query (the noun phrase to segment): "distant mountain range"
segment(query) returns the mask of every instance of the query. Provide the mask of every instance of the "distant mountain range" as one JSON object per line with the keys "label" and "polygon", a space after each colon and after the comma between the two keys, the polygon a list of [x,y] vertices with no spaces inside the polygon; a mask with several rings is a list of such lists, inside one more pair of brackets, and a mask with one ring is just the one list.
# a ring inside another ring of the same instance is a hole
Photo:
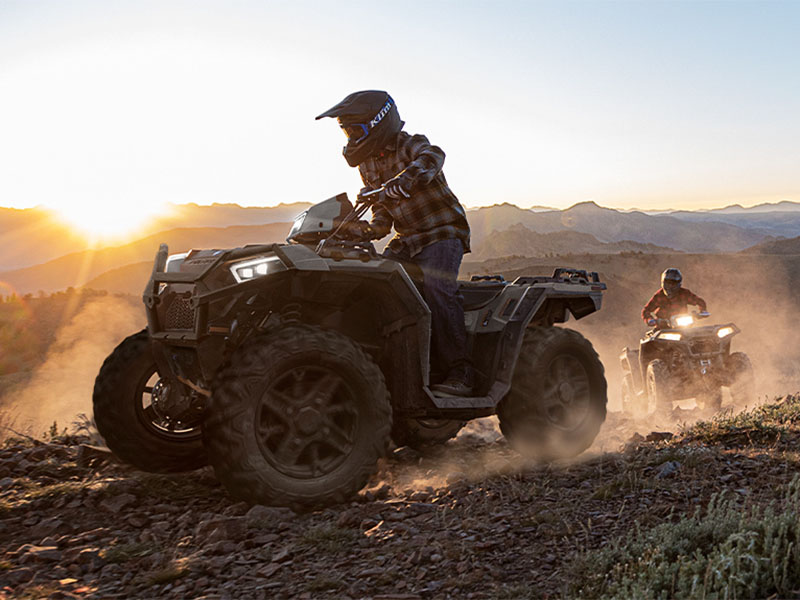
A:
{"label": "distant mountain range", "polygon": [[641,212],[624,212],[599,206],[593,202],[583,202],[564,210],[533,212],[509,204],[505,204],[469,211],[468,216],[477,246],[493,231],[501,231],[517,223],[537,233],[550,233],[558,231],[575,231],[590,234],[602,242],[630,241],[653,244],[689,252],[736,252],[760,242],[773,235],[767,230],[758,228],[746,228],[726,223],[713,221],[697,223],[667,215],[651,215]]}
{"label": "distant mountain range", "polygon": [[[621,211],[602,207],[592,202],[583,202],[562,211],[540,207],[525,209],[507,203],[469,210],[468,217],[472,231],[473,253],[469,260],[482,260],[507,256],[541,257],[566,254],[671,253],[722,253],[737,252],[789,254],[800,253],[800,239],[785,239],[800,236],[800,203],[785,202],[749,208],[734,206],[708,211],[675,211],[671,213],[650,214],[640,211]],[[309,204],[293,204],[262,208],[246,208],[231,204],[204,206],[190,204],[173,207],[169,215],[151,223],[148,228],[150,233],[129,244],[88,249],[86,243],[42,209],[0,209],[0,295],[13,290],[19,293],[49,292],[84,285],[111,291],[142,291],[159,242],[168,242],[171,252],[185,251],[193,247],[226,248],[252,243],[283,242],[294,217],[307,208]]]}
{"label": "distant mountain range", "polygon": [[675,253],[675,249],[627,240],[611,242],[602,242],[591,234],[574,231],[559,231],[548,233],[540,233],[532,231],[522,224],[516,224],[502,231],[495,231],[483,238],[482,242],[476,245],[470,260],[477,260],[513,256],[540,257],[571,254],[616,254],[626,252],[653,253]]}

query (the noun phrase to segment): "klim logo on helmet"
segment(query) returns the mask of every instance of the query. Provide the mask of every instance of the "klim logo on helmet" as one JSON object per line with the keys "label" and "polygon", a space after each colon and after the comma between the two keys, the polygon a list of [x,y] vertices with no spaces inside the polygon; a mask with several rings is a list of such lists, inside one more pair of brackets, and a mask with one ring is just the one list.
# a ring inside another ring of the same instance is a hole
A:
{"label": "klim logo on helmet", "polygon": [[383,118],[391,110],[392,103],[390,99],[386,104],[376,116],[371,120],[369,124],[371,128],[375,127]]}

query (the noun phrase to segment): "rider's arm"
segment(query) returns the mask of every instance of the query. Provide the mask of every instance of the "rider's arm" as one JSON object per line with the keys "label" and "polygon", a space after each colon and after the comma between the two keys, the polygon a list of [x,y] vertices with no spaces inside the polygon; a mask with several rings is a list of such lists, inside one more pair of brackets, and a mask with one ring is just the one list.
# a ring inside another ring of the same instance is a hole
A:
{"label": "rider's arm", "polygon": [[417,186],[427,184],[442,170],[446,154],[437,146],[431,145],[426,136],[417,134],[410,137],[401,150],[403,156],[409,163],[407,167],[392,179],[398,180],[404,190],[411,193]]}
{"label": "rider's arm", "polygon": [[393,222],[393,220],[388,210],[382,206],[378,205],[374,205],[372,208],[372,218],[369,224],[374,234],[373,239],[379,239],[384,237],[390,233]]}
{"label": "rider's arm", "polygon": [[659,307],[659,302],[657,297],[658,293],[655,293],[647,303],[642,310],[641,316],[643,320],[647,323],[653,318],[653,314],[655,310]]}
{"label": "rider's arm", "polygon": [[692,304],[697,305],[700,309],[700,311],[704,312],[707,310],[707,306],[705,300],[688,290],[686,290],[687,300],[687,304]]}

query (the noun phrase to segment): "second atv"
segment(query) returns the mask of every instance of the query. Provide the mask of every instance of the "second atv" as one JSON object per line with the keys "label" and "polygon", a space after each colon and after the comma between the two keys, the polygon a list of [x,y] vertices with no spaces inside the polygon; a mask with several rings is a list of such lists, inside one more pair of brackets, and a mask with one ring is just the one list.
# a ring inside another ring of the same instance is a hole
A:
{"label": "second atv", "polygon": [[370,204],[361,196],[358,209],[342,194],[316,205],[298,217],[285,244],[252,245],[228,250],[198,250],[171,256],[162,244],[144,295],[148,328],[125,339],[104,363],[96,380],[93,399],[96,422],[110,449],[122,459],[143,470],[161,472],[188,470],[210,463],[231,495],[249,502],[307,508],[345,501],[366,484],[392,440],[399,445],[420,446],[453,438],[466,420],[498,414],[501,429],[512,445],[528,455],[548,459],[577,455],[591,444],[606,416],[606,384],[603,367],[590,342],[575,331],[553,326],[573,316],[580,319],[600,309],[604,285],[595,273],[559,268],[550,276],[522,276],[509,283],[495,275],[461,283],[469,348],[477,376],[474,397],[437,396],[430,391],[430,312],[411,273],[401,264],[378,255],[372,243],[343,239],[336,233]]}
{"label": "second atv", "polygon": [[731,352],[731,340],[741,330],[733,323],[703,326],[697,323],[710,315],[705,312],[675,316],[668,320],[661,319],[655,328],[647,332],[640,342],[639,349],[624,348],[620,357],[623,376],[621,392],[623,411],[638,417],[654,414],[665,418],[671,414],[674,402],[694,398],[699,408],[709,415],[720,410],[722,403],[722,387],[728,387],[734,405],[742,405],[752,402],[755,396],[753,369],[748,356],[741,352]]}

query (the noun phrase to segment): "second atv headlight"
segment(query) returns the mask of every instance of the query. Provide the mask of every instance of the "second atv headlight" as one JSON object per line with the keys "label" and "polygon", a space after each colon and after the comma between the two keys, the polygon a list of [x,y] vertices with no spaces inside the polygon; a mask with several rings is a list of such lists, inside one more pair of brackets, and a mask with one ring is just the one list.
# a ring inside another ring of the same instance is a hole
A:
{"label": "second atv headlight", "polygon": [[287,269],[277,256],[263,256],[236,263],[230,266],[230,270],[237,282],[239,283]]}
{"label": "second atv headlight", "polygon": [[682,337],[680,333],[672,332],[663,332],[658,335],[658,338],[671,341],[680,341]]}
{"label": "second atv headlight", "polygon": [[683,315],[675,318],[676,325],[680,327],[684,327],[692,325],[695,319],[690,315]]}
{"label": "second atv headlight", "polygon": [[725,327],[723,327],[718,330],[717,334],[719,338],[723,338],[728,336],[734,333],[734,328],[729,326]]}

